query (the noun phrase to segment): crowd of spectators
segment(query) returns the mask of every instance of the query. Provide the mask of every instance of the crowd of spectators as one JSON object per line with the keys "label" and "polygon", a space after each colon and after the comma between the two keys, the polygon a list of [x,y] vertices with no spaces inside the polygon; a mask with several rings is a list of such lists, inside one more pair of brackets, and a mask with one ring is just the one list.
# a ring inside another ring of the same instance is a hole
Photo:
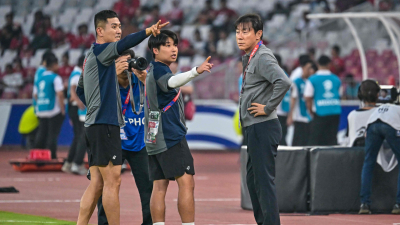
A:
{"label": "crowd of spectators", "polygon": [[[140,0],[120,0],[111,7],[118,14],[123,26],[122,37],[145,28],[160,20],[164,22],[169,20],[172,25],[168,28],[174,30],[180,38],[179,47],[180,56],[193,57],[198,56],[205,57],[210,55],[214,61],[222,62],[226,59],[239,55],[239,51],[235,43],[234,30],[233,24],[239,13],[228,7],[228,0],[218,0],[220,6],[216,9],[214,0],[206,0],[204,6],[190,23],[199,27],[203,25],[211,26],[206,39],[199,29],[194,29],[190,39],[183,38],[181,34],[182,26],[188,23],[186,19],[188,12],[181,7],[182,1],[178,0],[172,0],[172,9],[161,15],[159,5],[141,4]],[[39,9],[34,15],[34,21],[29,34],[24,34],[20,24],[13,21],[14,15],[11,11],[5,16],[6,24],[1,28],[0,35],[1,54],[8,49],[18,52],[17,57],[0,72],[0,97],[5,98],[25,97],[29,99],[29,90],[26,86],[31,86],[35,68],[23,68],[21,61],[25,58],[31,58],[38,49],[54,49],[68,45],[68,49],[88,49],[95,40],[94,34],[89,31],[88,26],[92,26],[92,21],[80,24],[76,31],[66,30],[64,26],[52,27],[52,15],[46,15]],[[344,10],[352,6],[367,1],[365,0],[336,0],[336,9],[326,0],[293,0],[286,4],[278,2],[269,13],[259,12],[265,21],[269,20],[276,14],[290,15],[292,8],[301,3],[309,3],[311,12],[321,10],[327,13],[339,10]],[[66,52],[61,60],[60,76],[66,81],[74,65],[69,65],[68,52]],[[332,70],[338,73],[342,73],[344,61],[340,59],[339,53],[332,53],[333,65]],[[304,18],[308,12],[304,12],[304,17],[299,22],[295,29],[302,30],[317,25]],[[27,89],[27,93],[20,94],[19,90]],[[151,55],[148,51],[147,58],[151,60]],[[263,41],[268,44],[268,39]],[[188,33],[183,36],[188,37]],[[386,0],[384,2],[391,2]]]}

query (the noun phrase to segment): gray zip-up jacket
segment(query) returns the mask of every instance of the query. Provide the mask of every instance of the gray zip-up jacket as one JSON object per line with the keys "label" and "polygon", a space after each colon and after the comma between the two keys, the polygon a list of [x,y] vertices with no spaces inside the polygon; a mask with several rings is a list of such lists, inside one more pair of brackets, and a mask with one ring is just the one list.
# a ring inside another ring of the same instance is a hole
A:
{"label": "gray zip-up jacket", "polygon": [[[239,103],[241,116],[241,125],[245,127],[277,118],[276,109],[291,85],[291,81],[278,64],[271,50],[264,45],[261,45],[251,60],[249,65],[247,66],[250,54],[246,54],[242,59],[243,65],[243,72],[246,68],[246,76],[244,82],[244,91],[241,95]],[[257,103],[265,105],[264,110],[267,115],[254,117],[254,114],[250,114],[248,110],[251,106],[251,103]]]}

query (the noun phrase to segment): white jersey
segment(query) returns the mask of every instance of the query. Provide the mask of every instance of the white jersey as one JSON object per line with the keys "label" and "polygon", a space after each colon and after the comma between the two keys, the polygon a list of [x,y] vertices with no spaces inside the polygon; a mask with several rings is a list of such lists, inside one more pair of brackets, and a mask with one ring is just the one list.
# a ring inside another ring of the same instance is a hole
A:
{"label": "white jersey", "polygon": [[348,120],[348,136],[349,140],[348,147],[352,147],[357,139],[365,138],[366,131],[368,123],[367,123],[369,118],[371,115],[376,109],[377,108],[373,108],[368,110],[360,109],[351,111],[347,118]]}
{"label": "white jersey", "polygon": [[400,130],[400,106],[395,105],[391,104],[384,104],[379,107],[374,112],[370,117],[368,121],[368,124],[374,123],[374,122],[378,120],[378,119],[394,128],[396,130]]}
{"label": "white jersey", "polygon": [[295,68],[290,75],[290,79],[293,81],[296,79],[301,77],[303,72],[302,67],[300,66],[296,68]]}
{"label": "white jersey", "polygon": [[[365,110],[361,109],[357,110],[353,110],[348,116],[348,138],[349,140],[348,147],[352,147],[357,139],[365,138],[367,128],[369,121],[371,117],[379,108],[371,108],[373,109]],[[383,144],[380,149],[377,158],[377,162],[382,168],[385,172],[389,172],[395,168],[397,164],[397,161],[395,156],[389,147],[386,148],[387,144]]]}

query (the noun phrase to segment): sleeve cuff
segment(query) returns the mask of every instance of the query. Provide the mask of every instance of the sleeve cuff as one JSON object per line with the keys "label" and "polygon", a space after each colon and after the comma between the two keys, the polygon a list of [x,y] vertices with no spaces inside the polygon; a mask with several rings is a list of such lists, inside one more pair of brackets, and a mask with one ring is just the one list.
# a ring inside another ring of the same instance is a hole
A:
{"label": "sleeve cuff", "polygon": [[193,77],[197,77],[199,74],[197,71],[197,67],[193,67],[191,71],[193,76]]}
{"label": "sleeve cuff", "polygon": [[271,113],[276,109],[271,109],[266,106],[264,107],[264,111],[267,115],[271,115]]}

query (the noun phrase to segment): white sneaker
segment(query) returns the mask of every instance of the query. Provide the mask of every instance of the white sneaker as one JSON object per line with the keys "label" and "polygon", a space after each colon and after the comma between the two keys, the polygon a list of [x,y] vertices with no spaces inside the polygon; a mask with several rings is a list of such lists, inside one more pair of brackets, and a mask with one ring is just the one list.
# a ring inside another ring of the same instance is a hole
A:
{"label": "white sneaker", "polygon": [[71,169],[72,163],[70,163],[66,161],[65,162],[62,167],[61,170],[66,173],[71,173]]}
{"label": "white sneaker", "polygon": [[71,170],[72,173],[79,175],[85,175],[87,174],[87,170],[85,166],[83,165],[85,164],[83,164],[79,166],[75,163],[72,163]]}

